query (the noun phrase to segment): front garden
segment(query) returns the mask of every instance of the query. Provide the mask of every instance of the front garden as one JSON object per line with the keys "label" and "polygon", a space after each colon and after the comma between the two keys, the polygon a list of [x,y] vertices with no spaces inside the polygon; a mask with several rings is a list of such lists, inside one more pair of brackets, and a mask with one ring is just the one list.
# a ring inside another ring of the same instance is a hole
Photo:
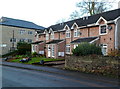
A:
{"label": "front garden", "polygon": [[81,43],[83,44],[81,44],[73,50],[73,55],[69,56],[66,56],[65,61],[65,67],[66,69],[78,71],[88,73],[92,73],[100,75],[108,76],[111,77],[120,78],[120,68],[119,70],[120,64],[120,51],[110,53],[108,56],[104,56],[100,54],[102,54],[101,51],[100,47],[95,45],[96,44]]}
{"label": "front garden", "polygon": [[65,59],[58,59],[50,58],[46,58],[42,56],[31,57],[31,60],[27,62],[21,62],[20,60],[24,59],[22,58],[27,58],[27,56],[23,55],[16,55],[16,56],[8,60],[10,62],[14,62],[27,64],[31,64],[41,62],[39,61],[44,60],[44,62],[57,61],[61,61]]}

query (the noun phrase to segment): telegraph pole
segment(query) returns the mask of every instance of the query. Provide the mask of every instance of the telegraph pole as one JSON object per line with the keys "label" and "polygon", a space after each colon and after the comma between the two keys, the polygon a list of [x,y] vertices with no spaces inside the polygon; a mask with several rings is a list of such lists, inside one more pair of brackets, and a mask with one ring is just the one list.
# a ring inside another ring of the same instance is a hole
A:
{"label": "telegraph pole", "polygon": [[14,51],[14,31],[13,29],[13,33],[12,42],[12,51]]}

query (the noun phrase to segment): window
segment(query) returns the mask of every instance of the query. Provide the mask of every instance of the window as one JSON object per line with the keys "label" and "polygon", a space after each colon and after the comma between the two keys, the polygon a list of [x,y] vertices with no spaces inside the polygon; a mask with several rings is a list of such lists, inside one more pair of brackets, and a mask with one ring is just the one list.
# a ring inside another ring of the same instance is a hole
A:
{"label": "window", "polygon": [[32,39],[28,39],[28,42],[31,43],[32,41]]}
{"label": "window", "polygon": [[49,40],[49,35],[50,34],[46,33],[46,40]]}
{"label": "window", "polygon": [[20,30],[20,34],[24,34],[25,32],[25,30]]}
{"label": "window", "polygon": [[11,37],[10,42],[16,42],[16,38],[12,38]]}
{"label": "window", "polygon": [[79,44],[74,44],[74,50],[78,45]]}
{"label": "window", "polygon": [[66,38],[70,38],[70,30],[67,30],[66,33]]}
{"label": "window", "polygon": [[107,55],[107,44],[102,44],[102,53],[103,55]]}
{"label": "window", "polygon": [[25,39],[21,39],[18,41],[22,42],[25,42]]}
{"label": "window", "polygon": [[64,56],[64,52],[58,52],[58,56],[64,57],[62,56]]}
{"label": "window", "polygon": [[70,53],[70,45],[66,45],[66,53]]}
{"label": "window", "polygon": [[6,44],[0,44],[0,47],[6,47],[8,45]]}
{"label": "window", "polygon": [[44,51],[39,51],[39,54],[44,54]]}
{"label": "window", "polygon": [[101,35],[106,34],[107,34],[107,26],[106,25],[102,25],[101,27],[100,25],[100,33]]}
{"label": "window", "polygon": [[37,33],[36,37],[36,41],[38,41],[39,37]]}
{"label": "window", "polygon": [[32,31],[28,31],[28,34],[31,34],[29,35],[33,34]]}
{"label": "window", "polygon": [[54,57],[54,45],[52,45],[52,57]]}
{"label": "window", "polygon": [[51,39],[54,39],[54,32],[51,32]]}
{"label": "window", "polygon": [[78,37],[79,32],[76,28],[74,31],[74,37]]}

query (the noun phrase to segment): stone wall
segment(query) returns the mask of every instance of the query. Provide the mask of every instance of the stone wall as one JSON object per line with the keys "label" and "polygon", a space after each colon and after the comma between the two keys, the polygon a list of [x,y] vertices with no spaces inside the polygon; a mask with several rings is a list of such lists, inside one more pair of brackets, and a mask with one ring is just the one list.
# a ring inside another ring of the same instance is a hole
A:
{"label": "stone wall", "polygon": [[91,56],[78,57],[76,56],[66,56],[65,61],[65,68],[72,70],[75,70],[89,73],[93,73],[107,75],[111,75],[111,76],[113,75],[117,77],[118,75],[118,73],[120,73],[119,67],[120,63],[120,59],[119,61],[120,58],[110,57],[105,57],[93,55]]}

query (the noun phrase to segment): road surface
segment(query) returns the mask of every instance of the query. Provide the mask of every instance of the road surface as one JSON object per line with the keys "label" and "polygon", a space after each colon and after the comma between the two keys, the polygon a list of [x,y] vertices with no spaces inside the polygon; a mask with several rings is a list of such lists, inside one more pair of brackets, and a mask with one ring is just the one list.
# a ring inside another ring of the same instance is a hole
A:
{"label": "road surface", "polygon": [[79,76],[80,77],[74,76],[75,77],[67,75],[62,75],[50,73],[40,71],[30,70],[17,68],[4,66],[2,68],[2,87],[116,87],[117,85],[109,83],[103,82],[97,80],[93,80],[88,78],[84,78]]}

